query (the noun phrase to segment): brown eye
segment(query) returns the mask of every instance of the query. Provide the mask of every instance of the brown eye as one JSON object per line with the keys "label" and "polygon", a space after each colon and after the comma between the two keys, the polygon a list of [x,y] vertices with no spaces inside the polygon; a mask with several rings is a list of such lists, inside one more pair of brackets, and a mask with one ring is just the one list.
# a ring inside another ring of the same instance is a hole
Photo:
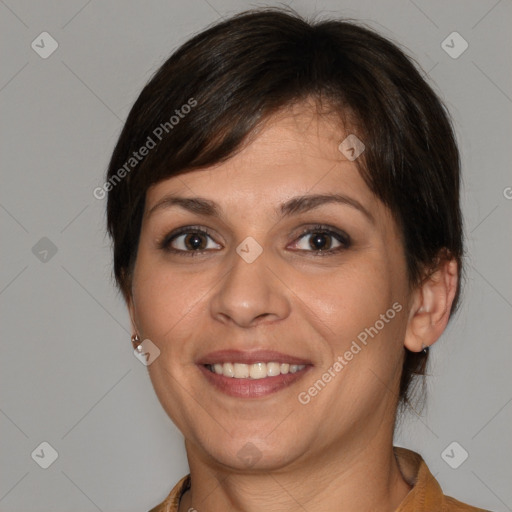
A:
{"label": "brown eye", "polygon": [[[189,250],[203,250],[206,248],[207,242],[205,242],[205,238],[203,234],[194,233],[184,234],[183,245]],[[182,237],[178,237],[178,239]]]}
{"label": "brown eye", "polygon": [[[159,245],[161,249],[171,252],[191,255],[213,249],[220,249],[222,247],[214,242],[210,234],[206,231],[202,229],[190,227],[184,227],[167,235]],[[213,243],[208,243],[210,239]]]}
{"label": "brown eye", "polygon": [[350,240],[349,236],[342,232],[325,227],[317,226],[312,228],[308,228],[299,238],[299,240],[304,240],[295,244],[298,250],[322,254],[331,254],[346,249],[350,246]]}

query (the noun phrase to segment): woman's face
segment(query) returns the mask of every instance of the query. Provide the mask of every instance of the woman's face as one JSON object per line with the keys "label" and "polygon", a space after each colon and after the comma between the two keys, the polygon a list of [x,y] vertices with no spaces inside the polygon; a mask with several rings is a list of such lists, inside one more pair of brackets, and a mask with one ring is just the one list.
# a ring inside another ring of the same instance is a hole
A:
{"label": "woman's face", "polygon": [[[355,166],[338,148],[344,137],[326,117],[320,117],[304,104],[271,119],[248,146],[225,163],[167,179],[148,190],[129,307],[140,340],[149,339],[161,352],[147,368],[161,404],[186,437],[188,449],[213,465],[215,461],[240,470],[247,467],[269,469],[311,461],[332,449],[359,450],[381,438],[390,443],[403,358],[403,344],[409,308],[409,295],[402,239],[390,212],[366,185]],[[340,200],[312,199],[308,197],[337,195]],[[208,201],[208,208],[182,199]]]}

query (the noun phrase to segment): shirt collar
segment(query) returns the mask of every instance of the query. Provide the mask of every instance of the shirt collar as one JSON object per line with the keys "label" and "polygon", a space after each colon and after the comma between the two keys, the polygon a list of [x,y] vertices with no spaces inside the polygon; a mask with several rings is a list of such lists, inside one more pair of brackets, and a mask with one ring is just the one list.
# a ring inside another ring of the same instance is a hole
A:
{"label": "shirt collar", "polygon": [[444,499],[444,495],[439,484],[428,468],[421,455],[411,450],[404,448],[395,446],[393,449],[401,472],[407,483],[413,487],[398,507],[395,512],[406,512],[410,511],[421,512],[425,512],[433,510],[442,510]]}

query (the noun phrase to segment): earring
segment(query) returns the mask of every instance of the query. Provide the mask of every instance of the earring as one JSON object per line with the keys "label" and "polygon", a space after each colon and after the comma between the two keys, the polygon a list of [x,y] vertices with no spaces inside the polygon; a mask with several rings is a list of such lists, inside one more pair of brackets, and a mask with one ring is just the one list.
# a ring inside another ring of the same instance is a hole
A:
{"label": "earring", "polygon": [[132,334],[131,340],[134,347],[135,348],[140,351],[141,351],[140,344],[140,339],[138,335],[139,334],[134,334],[133,336]]}
{"label": "earring", "polygon": [[422,349],[423,349],[421,353],[424,355],[427,355],[429,351],[429,348],[431,348],[427,345],[422,344]]}

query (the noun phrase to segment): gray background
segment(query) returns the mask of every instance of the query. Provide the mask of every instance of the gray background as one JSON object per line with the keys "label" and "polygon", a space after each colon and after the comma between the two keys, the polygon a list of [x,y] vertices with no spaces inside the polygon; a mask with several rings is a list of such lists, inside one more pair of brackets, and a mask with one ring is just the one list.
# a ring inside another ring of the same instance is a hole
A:
{"label": "gray background", "polygon": [[[0,30],[3,36],[0,87],[2,177],[0,219],[2,234],[0,281],[2,352],[1,362],[0,441],[1,456],[0,509],[5,512],[24,511],[146,511],[163,499],[178,479],[188,471],[181,436],[158,403],[145,368],[132,354],[129,319],[122,301],[111,284],[109,241],[104,232],[104,201],[93,198],[93,189],[102,184],[107,162],[132,103],[153,72],[180,43],[219,18],[263,3],[230,0],[144,1],[0,1]],[[463,156],[464,189],[463,196],[468,251],[466,288],[460,313],[433,349],[428,405],[420,417],[410,412],[395,442],[420,452],[447,494],[494,511],[512,510],[510,421],[512,410],[510,331],[512,327],[511,244],[510,216],[512,205],[511,147],[512,95],[510,58],[512,7],[511,0],[452,1],[394,0],[375,2],[358,0],[309,2],[298,0],[289,3],[302,14],[320,13],[358,18],[409,49],[452,111]],[[42,470],[30,455],[45,440],[59,453],[50,468]],[[49,32],[60,46],[44,60],[30,46],[43,30]],[[453,470],[440,455],[455,440],[469,453],[468,460]],[[440,43],[457,30],[470,46],[456,59],[446,53]],[[53,255],[48,240],[52,241],[57,251]]]}

